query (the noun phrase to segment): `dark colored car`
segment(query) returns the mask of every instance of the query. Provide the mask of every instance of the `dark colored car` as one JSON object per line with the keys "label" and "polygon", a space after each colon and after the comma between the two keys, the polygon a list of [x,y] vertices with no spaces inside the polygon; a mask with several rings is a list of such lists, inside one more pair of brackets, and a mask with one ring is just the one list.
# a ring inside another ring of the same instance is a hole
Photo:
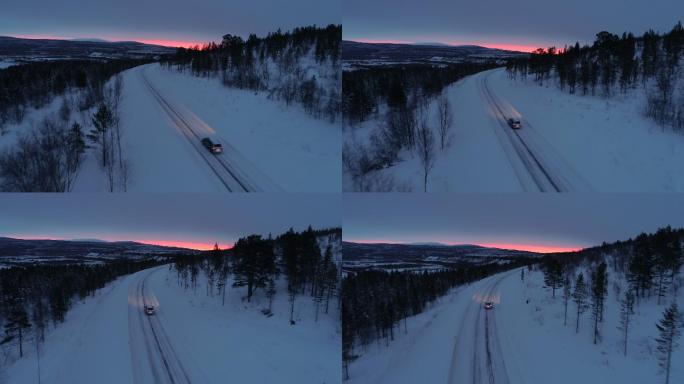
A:
{"label": "dark colored car", "polygon": [[494,303],[490,301],[484,303],[484,308],[487,309],[493,309],[494,305]]}
{"label": "dark colored car", "polygon": [[520,129],[521,127],[521,122],[519,119],[513,118],[509,118],[508,121],[508,125],[513,129]]}
{"label": "dark colored car", "polygon": [[153,306],[147,305],[146,305],[144,309],[146,315],[154,315],[155,312],[155,308]]}
{"label": "dark colored car", "polygon": [[208,138],[203,138],[201,141],[202,145],[208,149],[211,153],[215,154],[219,154],[223,152],[223,148],[221,144],[219,143],[215,143],[212,139]]}

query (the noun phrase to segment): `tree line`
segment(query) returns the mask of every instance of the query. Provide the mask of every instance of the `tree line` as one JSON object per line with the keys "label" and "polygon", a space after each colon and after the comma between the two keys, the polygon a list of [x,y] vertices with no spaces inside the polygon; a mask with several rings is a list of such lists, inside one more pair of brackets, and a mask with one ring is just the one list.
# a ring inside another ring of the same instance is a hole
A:
{"label": "tree line", "polygon": [[[220,44],[212,42],[204,45],[190,48],[179,48],[176,55],[162,60],[162,64],[168,68],[175,68],[180,71],[187,70],[195,76],[219,76],[225,86],[267,92],[270,97],[284,101],[288,106],[294,102],[301,104],[307,113],[317,118],[325,118],[333,122],[340,116],[340,64],[342,29],[341,25],[331,25],[324,27],[309,26],[296,28],[289,32],[275,31],[262,38],[252,33],[245,41],[242,37],[226,34]],[[314,63],[317,74],[311,74],[311,68]]]}
{"label": "tree line", "polygon": [[6,124],[22,122],[29,108],[41,108],[47,105],[56,97],[73,90],[82,91],[73,108],[80,110],[88,110],[101,102],[104,96],[104,85],[113,75],[136,66],[150,62],[150,60],[134,59],[119,59],[115,60],[67,60],[34,62],[11,66],[0,70],[0,134],[5,133]]}
{"label": "tree line", "polygon": [[403,319],[404,332],[408,331],[406,323],[408,317],[422,313],[430,303],[449,292],[452,288],[478,280],[493,274],[518,267],[530,261],[526,259],[520,259],[506,264],[467,265],[439,271],[429,271],[417,272],[368,270],[350,273],[344,279],[342,285],[342,354],[345,380],[349,378],[349,364],[358,357],[353,350],[358,347],[364,347],[373,342],[384,342],[387,346],[395,338],[395,332],[401,331]]}
{"label": "tree line", "polygon": [[121,259],[95,265],[79,264],[69,265],[43,264],[20,266],[0,270],[0,326],[3,331],[0,341],[0,346],[10,346],[10,351],[16,347],[19,357],[23,357],[28,339],[37,344],[44,342],[46,328],[56,326],[65,320],[66,314],[77,300],[82,300],[90,296],[110,282],[121,276],[168,262],[164,259],[149,259],[141,260]]}
{"label": "tree line", "polygon": [[[464,77],[484,70],[493,68],[498,64],[492,63],[463,63],[438,66],[419,64],[412,64],[397,66],[375,66],[343,72],[342,81],[343,88],[342,109],[344,123],[352,129],[360,123],[375,118],[381,120],[376,131],[371,135],[369,143],[353,143],[345,142],[343,152],[343,162],[346,172],[351,175],[355,183],[354,189],[358,191],[388,189],[372,181],[368,185],[366,176],[375,171],[391,166],[398,161],[401,150],[415,151],[422,165],[424,191],[427,191],[429,174],[435,163],[437,148],[443,150],[448,146],[453,118],[451,106],[447,98],[443,96],[438,100],[436,118],[432,119],[428,116],[430,102],[441,95],[444,88]],[[437,127],[431,126],[430,121],[437,121]]]}
{"label": "tree line", "polygon": [[[541,265],[545,284],[551,291],[552,298],[556,297],[555,291],[561,289],[564,308],[564,326],[568,323],[568,303],[574,304],[575,332],[579,333],[581,320],[585,313],[589,311],[592,329],[593,344],[601,343],[606,299],[609,285],[609,267],[613,274],[613,288],[620,305],[617,327],[622,337],[621,343],[624,355],[628,352],[630,330],[635,307],[641,303],[655,297],[657,304],[664,303],[668,296],[673,302],[664,310],[663,317],[656,326],[658,333],[656,340],[658,361],[669,382],[672,354],[676,347],[684,322],[675,300],[680,285],[677,281],[684,258],[681,241],[684,236],[684,230],[675,230],[668,226],[660,229],[651,235],[643,233],[633,239],[586,249],[572,254],[562,254],[546,257]],[[589,266],[580,269],[584,263]]]}
{"label": "tree line", "polygon": [[[7,148],[0,156],[0,190],[11,192],[67,192],[72,190],[88,148],[93,148],[107,181],[107,189],[111,192],[127,192],[132,167],[125,155],[121,140],[123,135],[119,117],[123,86],[121,71],[149,62],[145,60],[116,60],[108,61],[66,60],[53,62],[41,62],[9,67],[4,71],[0,69],[0,84],[4,81],[11,87],[26,86],[8,106],[21,112],[19,121],[23,118],[23,111],[29,107],[40,108],[59,95],[64,96],[59,108],[55,113],[47,115],[28,131],[19,133],[16,145]],[[0,92],[0,105],[2,101],[3,88]],[[0,134],[2,130],[2,120],[0,116]]]}
{"label": "tree line", "polygon": [[99,94],[95,112],[91,116],[88,109],[76,111],[70,99],[65,97],[57,113],[44,117],[32,130],[20,134],[15,145],[0,153],[0,190],[11,192],[71,192],[88,148],[92,148],[105,175],[109,192],[126,192],[129,183],[131,166],[125,155],[121,141],[122,129],[120,122],[120,105],[123,87],[122,74],[116,74],[111,84],[102,86]]}
{"label": "tree line", "polygon": [[[320,313],[328,313],[334,300],[339,296],[339,269],[334,258],[334,244],[341,241],[341,229],[337,228],[317,230],[310,228],[299,233],[292,229],[276,238],[253,235],[240,238],[230,250],[222,251],[216,246],[213,251],[198,257],[189,257],[178,258],[174,264],[178,284],[185,289],[197,289],[202,279],[205,283],[205,291],[207,296],[220,298],[224,304],[229,280],[232,276],[232,287],[246,290],[244,298],[249,303],[258,292],[268,297],[269,305],[264,314],[270,315],[272,301],[277,292],[277,282],[281,275],[285,277],[287,284],[287,293],[290,306],[290,324],[295,324],[294,310],[298,297],[308,297],[313,301],[315,310],[313,315],[317,321]],[[322,251],[322,239],[326,239],[325,246]]]}
{"label": "tree line", "polygon": [[547,49],[539,48],[528,57],[515,59],[508,62],[507,71],[512,78],[531,76],[540,83],[551,81],[559,86],[561,90],[571,93],[611,96],[617,91],[624,93],[641,85],[647,90],[647,104],[645,108],[645,114],[663,126],[670,126],[678,130],[684,129],[684,94],[680,93],[677,100],[677,85],[682,79],[679,63],[684,52],[684,28],[680,21],[670,32],[662,34],[649,30],[639,37],[626,32],[620,36],[604,31],[597,34],[593,44],[582,46],[578,43],[559,49],[551,46]]}

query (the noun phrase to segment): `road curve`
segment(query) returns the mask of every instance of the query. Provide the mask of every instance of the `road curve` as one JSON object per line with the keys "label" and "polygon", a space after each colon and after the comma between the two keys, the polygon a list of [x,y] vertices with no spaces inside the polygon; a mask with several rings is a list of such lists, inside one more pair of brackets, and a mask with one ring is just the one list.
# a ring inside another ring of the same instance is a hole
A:
{"label": "road curve", "polygon": [[[480,78],[480,88],[482,96],[490,107],[493,116],[498,123],[495,132],[503,148],[510,160],[521,184],[526,191],[553,192],[591,191],[592,189],[589,184],[539,133],[530,122],[523,118],[519,112],[510,104],[500,99],[491,89],[488,82],[493,72],[489,71]],[[511,129],[508,125],[507,120],[514,117],[520,119],[522,123],[522,128],[518,130]]]}
{"label": "road curve", "polygon": [[152,383],[189,384],[194,383],[178,356],[157,314],[148,316],[144,312],[144,305],[153,305],[159,312],[159,304],[146,285],[148,277],[159,269],[153,268],[140,277],[136,283],[131,285],[129,289],[129,341],[133,370],[133,376],[135,384]]}
{"label": "road curve", "polygon": [[[213,130],[190,113],[184,113],[160,93],[153,85],[142,70],[139,73],[142,81],[163,110],[174,124],[179,133],[183,135],[219,180],[223,188],[229,192],[249,192],[280,191],[283,190],[267,176],[258,170],[229,143],[214,134]],[[211,154],[201,143],[201,138],[211,136],[217,142],[223,145],[224,153],[217,155]]]}
{"label": "road curve", "polygon": [[[492,278],[483,289],[474,294],[464,313],[455,342],[450,370],[448,378],[448,384],[460,384],[467,383],[480,384],[484,383],[491,384],[511,384],[509,373],[499,340],[498,328],[496,324],[496,306],[502,301],[498,288],[501,281],[515,272],[501,273],[501,275]],[[486,301],[492,301],[496,304],[494,310],[486,310],[482,304]]]}

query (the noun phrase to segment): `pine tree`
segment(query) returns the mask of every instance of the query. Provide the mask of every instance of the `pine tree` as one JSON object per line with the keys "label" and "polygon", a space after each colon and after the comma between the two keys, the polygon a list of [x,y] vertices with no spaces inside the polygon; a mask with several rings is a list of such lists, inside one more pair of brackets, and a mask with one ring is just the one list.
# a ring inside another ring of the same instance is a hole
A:
{"label": "pine tree", "polygon": [[645,297],[645,292],[651,288],[653,273],[653,265],[654,265],[650,240],[645,234],[640,234],[635,240],[634,250],[630,261],[628,273],[628,279],[634,292],[636,297]]}
{"label": "pine tree", "polygon": [[564,313],[564,326],[568,325],[567,324],[567,314],[568,304],[571,294],[572,284],[570,278],[566,275],[563,286],[563,291]]}
{"label": "pine tree", "polygon": [[607,291],[607,273],[606,271],[607,267],[604,261],[591,273],[592,280],[591,283],[592,311],[592,315],[594,322],[594,334],[593,341],[595,345],[600,338],[599,327],[599,322],[602,321],[603,312],[603,308]]}
{"label": "pine tree", "polygon": [[576,325],[576,332],[579,332],[579,328],[580,318],[581,314],[586,310],[587,303],[586,302],[587,294],[587,290],[582,272],[577,277],[575,284],[575,288],[573,294],[573,301],[575,302],[577,310]]}
{"label": "pine tree", "polygon": [[20,357],[23,357],[23,350],[24,330],[30,328],[30,325],[27,312],[22,304],[18,303],[12,311],[4,326],[5,330],[5,338],[0,343],[3,344],[11,341],[17,338],[19,346]]}
{"label": "pine tree", "polygon": [[326,292],[327,290],[326,298],[325,313],[327,314],[329,310],[329,303],[331,298],[335,293],[337,289],[338,283],[338,269],[335,263],[332,259],[332,247],[328,244],[325,257],[327,268],[325,280],[326,282]]}
{"label": "pine tree", "polygon": [[666,377],[665,383],[669,384],[671,367],[672,354],[678,346],[678,340],[681,335],[683,325],[682,314],[678,309],[676,302],[673,302],[671,306],[664,311],[663,317],[656,326],[659,332],[659,337],[656,339],[659,364]]}
{"label": "pine tree", "polygon": [[620,324],[617,328],[622,332],[623,340],[623,348],[624,354],[626,357],[628,343],[629,327],[631,323],[631,317],[633,314],[634,298],[634,294],[628,289],[620,303],[621,304],[620,313]]}
{"label": "pine tree", "polygon": [[107,164],[109,147],[111,144],[107,142],[107,133],[114,123],[114,118],[112,113],[105,104],[101,104],[98,110],[92,119],[94,127],[87,136],[94,143],[100,146],[102,159],[102,165],[104,168]]}
{"label": "pine tree", "polygon": [[554,258],[550,258],[545,264],[544,275],[544,282],[546,286],[552,288],[552,297],[555,298],[555,290],[561,286],[563,282],[563,273],[562,266],[558,260]]}
{"label": "pine tree", "polygon": [[301,281],[301,272],[299,259],[300,255],[300,244],[299,237],[291,227],[290,230],[280,237],[280,242],[282,250],[282,255],[284,266],[284,272],[287,279],[288,299],[290,303],[290,324],[294,324],[294,310],[296,297]]}
{"label": "pine tree", "polygon": [[265,288],[273,278],[276,271],[272,241],[263,239],[258,235],[253,235],[239,239],[233,249],[235,257],[235,263],[233,267],[233,272],[235,276],[235,281],[232,285],[236,287],[247,286],[247,301],[250,302],[254,291],[259,288]]}

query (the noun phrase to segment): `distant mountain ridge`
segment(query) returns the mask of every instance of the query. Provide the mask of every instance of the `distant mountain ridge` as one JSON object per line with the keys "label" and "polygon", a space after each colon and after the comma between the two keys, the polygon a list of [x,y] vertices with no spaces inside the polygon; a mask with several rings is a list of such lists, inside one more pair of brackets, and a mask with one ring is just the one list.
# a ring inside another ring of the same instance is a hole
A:
{"label": "distant mountain ridge", "polygon": [[172,54],[176,52],[175,48],[129,41],[111,42],[95,39],[62,40],[56,39],[31,39],[6,36],[0,36],[0,56],[23,57],[77,58],[97,56],[114,57],[138,57],[143,56]]}
{"label": "distant mountain ridge", "polygon": [[365,243],[343,242],[343,261],[375,259],[379,260],[388,261],[412,260],[429,258],[434,259],[436,258],[444,260],[449,259],[457,259],[467,257],[483,257],[500,258],[523,257],[541,257],[542,254],[527,251],[513,250],[494,248],[468,244],[456,245],[448,245],[436,243],[393,244],[383,243]]}
{"label": "distant mountain ridge", "polygon": [[439,43],[404,44],[384,43],[367,43],[343,40],[342,45],[342,55],[344,61],[362,62],[367,61],[408,62],[425,61],[436,62],[450,62],[468,59],[485,58],[511,58],[529,55],[528,53],[491,48],[473,45],[452,46]]}
{"label": "distant mountain ridge", "polygon": [[91,239],[73,240],[55,240],[47,239],[29,240],[4,237],[0,237],[0,258],[5,257],[33,256],[46,257],[64,257],[85,256],[92,253],[112,255],[156,254],[198,252],[190,249],[176,247],[170,247],[140,243],[131,241],[124,241],[108,242],[100,240]]}

